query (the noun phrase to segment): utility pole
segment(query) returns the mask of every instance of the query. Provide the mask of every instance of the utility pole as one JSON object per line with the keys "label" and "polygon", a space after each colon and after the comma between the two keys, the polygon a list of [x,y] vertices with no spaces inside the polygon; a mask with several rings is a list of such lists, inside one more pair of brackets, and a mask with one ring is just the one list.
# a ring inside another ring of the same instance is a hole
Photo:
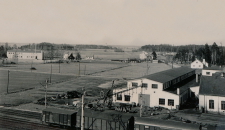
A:
{"label": "utility pole", "polygon": [[80,76],[80,61],[78,61],[79,63],[79,67],[78,76]]}
{"label": "utility pole", "polygon": [[51,66],[50,77],[50,83],[51,83],[52,71],[52,64],[51,62]]}
{"label": "utility pole", "polygon": [[81,110],[82,108],[81,115],[81,130],[84,130],[84,97],[86,93],[86,91],[84,91],[82,97],[82,106]]}
{"label": "utility pole", "polygon": [[10,71],[8,69],[8,76],[7,89],[7,95],[8,93],[9,81],[9,73]]}
{"label": "utility pole", "polygon": [[47,91],[48,79],[46,79],[46,83],[45,92],[45,109],[47,106]]}
{"label": "utility pole", "polygon": [[85,66],[84,75],[85,75],[86,68],[86,64]]}
{"label": "utility pole", "polygon": [[140,101],[141,99],[140,104],[141,102],[140,107],[140,117],[142,117],[142,106],[143,108],[142,104],[143,106],[143,101],[142,88],[143,81],[141,79],[141,88]]}
{"label": "utility pole", "polygon": [[59,61],[59,74],[60,72],[60,59]]}

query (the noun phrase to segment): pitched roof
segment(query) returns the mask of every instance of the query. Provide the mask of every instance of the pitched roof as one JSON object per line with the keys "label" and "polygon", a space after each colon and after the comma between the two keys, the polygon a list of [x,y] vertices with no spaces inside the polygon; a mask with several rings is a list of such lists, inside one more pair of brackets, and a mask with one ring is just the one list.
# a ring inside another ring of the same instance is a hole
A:
{"label": "pitched roof", "polygon": [[222,79],[221,77],[221,73],[217,73],[212,76],[202,76],[201,79],[199,94],[204,95],[208,95],[221,96],[225,96],[225,80],[224,76]]}
{"label": "pitched roof", "polygon": [[143,76],[142,78],[150,79],[151,80],[163,83],[170,81],[178,77],[193,71],[195,70],[187,67],[178,67],[180,68],[175,68],[163,71],[149,75]]}

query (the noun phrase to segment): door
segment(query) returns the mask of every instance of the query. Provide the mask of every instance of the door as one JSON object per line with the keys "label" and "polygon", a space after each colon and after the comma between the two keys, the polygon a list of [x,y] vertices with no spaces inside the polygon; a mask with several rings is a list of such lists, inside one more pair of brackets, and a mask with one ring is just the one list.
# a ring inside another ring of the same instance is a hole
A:
{"label": "door", "polygon": [[150,106],[150,95],[146,94],[139,94],[138,103],[141,105],[146,106]]}

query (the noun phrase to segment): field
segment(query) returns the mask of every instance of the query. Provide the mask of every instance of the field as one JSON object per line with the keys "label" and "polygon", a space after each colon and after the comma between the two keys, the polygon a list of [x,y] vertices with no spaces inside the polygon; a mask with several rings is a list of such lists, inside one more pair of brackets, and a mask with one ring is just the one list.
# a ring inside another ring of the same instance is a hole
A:
{"label": "field", "polygon": [[[127,80],[141,77],[147,74],[147,62],[139,63],[130,63],[112,62],[111,59],[117,59],[138,58],[140,52],[126,52],[116,53],[112,51],[107,50],[107,53],[103,50],[84,50],[80,52],[82,57],[95,55],[96,60],[82,60],[81,63],[76,62],[62,63],[43,64],[37,63],[24,63],[9,65],[6,67],[0,67],[0,105],[11,106],[16,106],[29,103],[35,102],[39,99],[44,97],[45,90],[40,83],[44,83],[47,78],[50,78],[51,69],[52,67],[52,74],[51,78],[52,84],[48,85],[47,94],[49,96],[54,96],[70,91],[75,90],[80,91],[84,88],[88,93],[90,95],[99,96],[99,92],[103,89],[110,88],[112,84],[112,80],[119,79],[121,80],[114,83],[125,82]],[[150,67],[148,74],[150,74],[169,69],[172,67],[162,63],[157,64],[149,63]],[[9,94],[6,94],[8,75],[8,70],[10,71],[9,78]],[[31,67],[35,67],[37,70],[30,70]]]}

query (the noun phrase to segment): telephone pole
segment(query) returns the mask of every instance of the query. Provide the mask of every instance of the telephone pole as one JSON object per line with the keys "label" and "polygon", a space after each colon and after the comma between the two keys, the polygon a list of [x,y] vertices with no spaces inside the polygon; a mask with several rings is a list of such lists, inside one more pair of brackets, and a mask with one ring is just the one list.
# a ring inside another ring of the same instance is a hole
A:
{"label": "telephone pole", "polygon": [[8,93],[9,81],[9,73],[10,71],[8,69],[8,76],[7,89],[7,95]]}
{"label": "telephone pole", "polygon": [[48,79],[46,79],[46,83],[45,92],[45,109],[47,106],[47,89],[48,83]]}

